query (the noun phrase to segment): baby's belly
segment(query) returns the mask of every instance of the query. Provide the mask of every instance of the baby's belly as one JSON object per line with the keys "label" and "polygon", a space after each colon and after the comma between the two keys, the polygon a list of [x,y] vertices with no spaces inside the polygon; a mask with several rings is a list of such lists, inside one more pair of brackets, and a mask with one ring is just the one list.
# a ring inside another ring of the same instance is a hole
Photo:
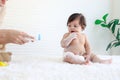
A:
{"label": "baby's belly", "polygon": [[77,47],[73,46],[69,46],[69,47],[65,49],[65,52],[72,52],[76,55],[83,55],[85,52],[85,48],[81,46],[75,46]]}

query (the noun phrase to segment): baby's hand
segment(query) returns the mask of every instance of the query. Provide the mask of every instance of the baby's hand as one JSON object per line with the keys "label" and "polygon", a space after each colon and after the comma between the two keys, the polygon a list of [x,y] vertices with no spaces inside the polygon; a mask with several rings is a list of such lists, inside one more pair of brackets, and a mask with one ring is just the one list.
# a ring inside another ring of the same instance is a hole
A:
{"label": "baby's hand", "polygon": [[85,65],[89,65],[90,63],[89,59],[88,61],[87,59],[85,62]]}
{"label": "baby's hand", "polygon": [[65,41],[70,42],[74,39],[77,38],[77,34],[75,33],[70,33],[69,35],[65,40]]}
{"label": "baby's hand", "polygon": [[71,39],[77,38],[77,34],[75,33],[70,33],[68,37]]}
{"label": "baby's hand", "polygon": [[71,43],[73,39],[77,38],[77,34],[75,33],[70,33],[69,36],[64,39],[64,45],[67,46]]}

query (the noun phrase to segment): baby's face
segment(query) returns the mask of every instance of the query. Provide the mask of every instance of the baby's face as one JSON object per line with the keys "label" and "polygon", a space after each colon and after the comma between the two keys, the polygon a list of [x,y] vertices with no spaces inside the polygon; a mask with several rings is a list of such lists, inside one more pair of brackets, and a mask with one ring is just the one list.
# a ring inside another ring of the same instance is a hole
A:
{"label": "baby's face", "polygon": [[79,23],[79,20],[77,19],[69,23],[68,24],[68,30],[70,33],[77,32],[81,32],[82,31],[82,27]]}

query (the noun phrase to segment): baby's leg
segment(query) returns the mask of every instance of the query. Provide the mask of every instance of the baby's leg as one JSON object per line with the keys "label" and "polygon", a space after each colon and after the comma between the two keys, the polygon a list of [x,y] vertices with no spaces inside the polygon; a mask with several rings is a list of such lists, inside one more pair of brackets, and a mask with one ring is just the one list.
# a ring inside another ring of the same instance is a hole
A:
{"label": "baby's leg", "polygon": [[65,53],[64,57],[64,61],[67,62],[74,64],[87,64],[86,61],[85,61],[83,56],[75,55],[74,53],[70,52],[65,52],[64,55]]}
{"label": "baby's leg", "polygon": [[112,63],[112,59],[101,59],[97,56],[95,54],[91,54],[91,61],[95,63],[99,63],[108,64]]}

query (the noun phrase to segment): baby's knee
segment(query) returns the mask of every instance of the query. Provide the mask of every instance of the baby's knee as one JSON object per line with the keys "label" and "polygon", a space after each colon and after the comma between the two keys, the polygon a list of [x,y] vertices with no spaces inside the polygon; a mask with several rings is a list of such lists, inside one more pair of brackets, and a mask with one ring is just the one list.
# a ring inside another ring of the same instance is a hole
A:
{"label": "baby's knee", "polygon": [[67,53],[64,57],[64,61],[69,62],[71,62],[73,60],[73,56],[75,56],[71,53]]}
{"label": "baby's knee", "polygon": [[67,55],[64,57],[64,61],[69,61],[73,58],[71,56]]}

